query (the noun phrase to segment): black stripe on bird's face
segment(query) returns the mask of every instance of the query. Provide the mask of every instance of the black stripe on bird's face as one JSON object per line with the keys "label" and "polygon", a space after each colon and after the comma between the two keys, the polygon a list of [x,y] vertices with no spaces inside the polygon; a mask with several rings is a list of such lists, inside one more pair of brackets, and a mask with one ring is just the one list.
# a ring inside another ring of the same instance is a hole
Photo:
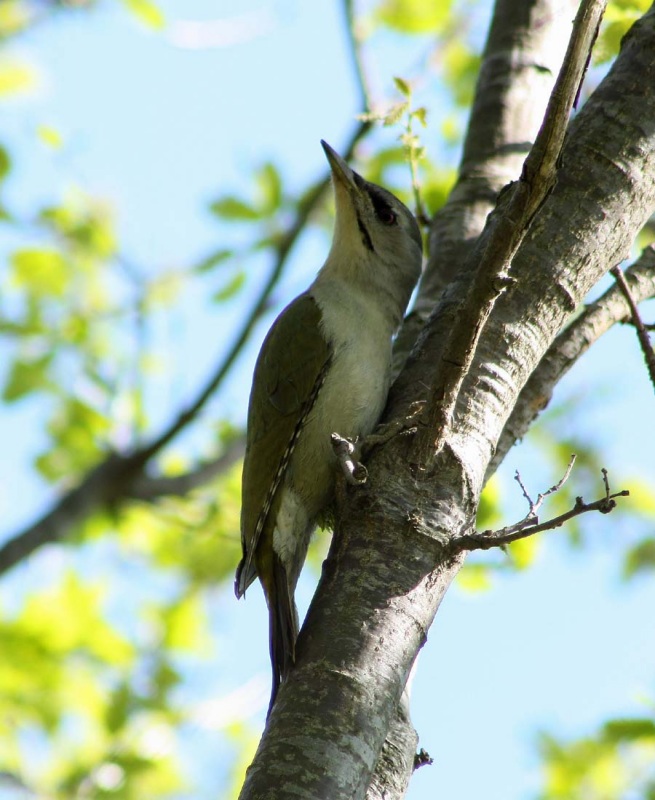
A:
{"label": "black stripe on bird's face", "polygon": [[370,235],[363,222],[359,213],[357,211],[357,220],[359,229],[362,236],[362,241],[369,251],[374,252],[374,247]]}

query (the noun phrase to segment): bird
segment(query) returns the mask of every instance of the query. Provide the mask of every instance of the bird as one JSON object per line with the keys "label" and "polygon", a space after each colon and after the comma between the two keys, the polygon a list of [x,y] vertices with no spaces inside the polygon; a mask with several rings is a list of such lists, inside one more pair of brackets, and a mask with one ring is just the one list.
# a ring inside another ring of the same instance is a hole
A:
{"label": "bird", "polygon": [[235,593],[239,599],[258,576],[265,594],[269,617],[269,646],[272,670],[271,712],[280,683],[286,679],[294,662],[299,625],[294,593],[313,530],[330,521],[338,465],[330,440],[333,432],[354,442],[371,433],[382,415],[390,385],[392,344],[422,269],[422,236],[417,222],[410,210],[389,191],[360,177],[326,141],[320,140],[331,170],[336,212],[332,243],[326,260],[312,284],[281,312],[267,334],[256,362],[248,408],[242,483],[241,531],[242,557],[236,572]]}

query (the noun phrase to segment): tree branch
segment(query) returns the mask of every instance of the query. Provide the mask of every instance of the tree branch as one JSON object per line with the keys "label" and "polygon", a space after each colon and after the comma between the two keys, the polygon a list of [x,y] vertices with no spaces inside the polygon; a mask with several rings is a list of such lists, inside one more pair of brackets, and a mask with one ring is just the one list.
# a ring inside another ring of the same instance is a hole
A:
{"label": "tree branch", "polygon": [[[604,468],[602,471],[605,488],[605,496],[591,503],[585,503],[581,497],[577,497],[573,508],[566,512],[541,524],[533,511],[538,506],[530,501],[530,511],[526,517],[519,522],[498,530],[488,530],[480,532],[465,534],[456,539],[454,543],[458,549],[469,551],[505,546],[515,541],[526,538],[541,532],[558,528],[571,519],[591,511],[598,511],[604,514],[610,513],[616,506],[615,498],[629,496],[629,490],[624,490],[614,493],[610,493],[607,472]],[[557,491],[568,477],[572,465],[571,461],[564,477],[558,484],[539,497],[543,499],[547,495]]]}
{"label": "tree branch", "polygon": [[566,54],[545,114],[544,121],[525,163],[520,180],[508,187],[506,201],[500,200],[470,258],[471,265],[475,265],[475,279],[459,311],[458,318],[448,338],[441,364],[431,388],[424,425],[417,439],[415,453],[417,463],[428,467],[445,444],[463,381],[471,366],[482,330],[498,297],[513,280],[507,274],[513,257],[528,231],[534,217],[553,187],[569,116],[577,97],[606,4],[605,0],[585,0],[580,7]]}
{"label": "tree branch", "polygon": [[172,476],[166,476],[152,477],[142,474],[135,479],[128,488],[126,498],[148,502],[164,496],[183,496],[206,484],[219,475],[229,470],[232,466],[243,458],[245,451],[245,435],[241,435],[230,442],[220,456],[207,462],[201,464],[188,472]]}
{"label": "tree branch", "polygon": [[[499,439],[497,447],[487,471],[486,480],[493,474],[513,445],[525,435],[533,422],[550,401],[556,386],[564,375],[590,347],[597,340],[617,323],[626,319],[629,314],[627,302],[616,284],[582,312],[557,336],[524,386]],[[638,260],[625,273],[630,282],[632,295],[637,303],[655,296],[655,249],[652,245],[645,248]]]}
{"label": "tree branch", "polygon": [[359,92],[359,103],[363,112],[367,112],[371,110],[372,105],[371,100],[371,91],[364,64],[362,53],[361,42],[356,29],[356,19],[354,7],[354,0],[343,0],[343,5],[346,23],[346,30],[349,46],[351,58],[353,64]]}
{"label": "tree branch", "polygon": [[652,347],[646,327],[641,319],[638,308],[621,268],[617,265],[610,270],[627,302],[630,308],[632,322],[636,330],[639,341],[644,357],[653,388],[655,389],[655,351]]}

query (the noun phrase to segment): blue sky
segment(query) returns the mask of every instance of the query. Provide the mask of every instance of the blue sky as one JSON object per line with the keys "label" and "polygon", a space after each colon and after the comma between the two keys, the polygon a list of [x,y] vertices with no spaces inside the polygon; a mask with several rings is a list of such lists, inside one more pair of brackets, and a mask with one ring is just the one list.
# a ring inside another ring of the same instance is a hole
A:
{"label": "blue sky", "polygon": [[[0,130],[19,157],[8,189],[11,205],[27,213],[37,201],[56,198],[69,183],[106,198],[116,209],[120,238],[131,258],[152,271],[200,258],[234,233],[219,226],[205,208],[221,192],[242,189],[254,165],[271,158],[279,164],[292,194],[327,169],[319,139],[341,148],[351,130],[358,104],[355,83],[345,52],[339,5],[326,1],[167,2],[161,4],[171,24],[163,34],[147,32],[113,4],[91,15],[68,15],[38,28],[15,48],[41,65],[43,80],[35,95],[14,103]],[[643,712],[639,697],[652,696],[655,588],[642,578],[627,586],[620,584],[619,552],[634,534],[616,513],[587,521],[589,547],[572,553],[561,531],[544,535],[535,567],[525,573],[499,576],[492,591],[472,596],[455,587],[446,598],[420,659],[414,686],[414,723],[435,764],[416,773],[408,797],[413,800],[447,796],[518,800],[532,796],[539,788],[534,742],[537,728],[572,736],[590,733],[606,716]],[[628,486],[633,477],[655,486],[652,437],[643,436],[639,422],[653,417],[652,395],[632,331],[619,328],[599,344],[563,382],[556,399],[584,396],[586,407],[568,425],[598,442],[615,485]],[[6,533],[33,518],[49,497],[23,460],[39,448],[42,408],[28,403],[9,410],[0,421],[4,447],[0,507]],[[237,605],[229,589],[218,601],[223,645],[219,677],[208,690],[222,693],[258,676],[268,686],[266,615],[259,591]],[[176,357],[184,357],[184,374],[172,392],[179,404],[192,394],[227,346],[241,306],[217,312],[188,304],[174,320]],[[512,521],[526,513],[511,477],[517,467],[536,492],[558,480],[529,441],[510,454],[501,473]],[[276,298],[280,305],[306,286],[324,257],[326,242],[315,236],[299,248]],[[217,18],[233,19],[232,43],[198,49],[178,46],[185,29],[174,21]],[[242,420],[253,361],[267,325],[261,324],[230,390],[213,412]],[[378,91],[390,95],[393,76],[419,61],[396,41],[382,39],[376,57]],[[42,122],[57,127],[65,139],[59,152],[35,148],[35,131]],[[307,577],[301,586],[301,602],[308,603],[313,582]],[[435,101],[429,111],[436,127],[440,111]],[[258,275],[254,275],[247,291],[257,289]],[[255,720],[263,723],[263,707]]]}

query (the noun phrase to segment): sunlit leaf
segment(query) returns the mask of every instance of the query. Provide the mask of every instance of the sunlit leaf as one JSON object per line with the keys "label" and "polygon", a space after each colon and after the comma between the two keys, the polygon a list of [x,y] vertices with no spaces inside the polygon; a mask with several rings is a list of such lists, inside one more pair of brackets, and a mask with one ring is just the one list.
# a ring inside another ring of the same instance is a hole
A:
{"label": "sunlit leaf", "polygon": [[377,20],[395,31],[407,34],[435,33],[439,31],[449,19],[451,0],[443,0],[439,3],[432,0],[383,0],[375,15]]}
{"label": "sunlit leaf", "polygon": [[641,541],[627,552],[624,561],[623,574],[625,578],[631,578],[639,573],[652,571],[655,570],[655,538],[649,537]]}
{"label": "sunlit leaf", "polygon": [[10,260],[13,270],[13,278],[16,285],[27,289],[37,295],[47,295],[62,296],[69,284],[71,275],[69,265],[60,252],[50,249],[25,248],[14,252],[11,256]]}
{"label": "sunlit leaf", "polygon": [[123,0],[124,4],[139,22],[154,30],[160,30],[164,28],[166,24],[165,16],[159,6],[151,0]]}
{"label": "sunlit leaf", "polygon": [[393,79],[396,87],[405,97],[409,97],[411,94],[411,88],[409,84],[405,80],[400,77],[394,77]]}
{"label": "sunlit leaf", "polygon": [[7,402],[13,402],[37,390],[51,386],[51,380],[49,374],[49,368],[54,354],[48,353],[40,358],[32,360],[17,360],[12,365],[3,390],[3,399]]}
{"label": "sunlit leaf", "polygon": [[502,521],[501,496],[501,484],[497,475],[493,475],[488,481],[481,494],[478,510],[476,525],[477,528],[482,530],[499,527]]}
{"label": "sunlit leaf", "polygon": [[480,61],[479,55],[473,51],[464,41],[454,38],[448,41],[443,50],[441,56],[444,69],[444,77],[450,87],[457,104],[463,107],[469,105],[472,99]]}
{"label": "sunlit leaf", "polygon": [[457,575],[456,579],[456,584],[462,591],[473,594],[487,591],[492,588],[492,572],[490,568],[485,565],[475,564],[466,564]]}
{"label": "sunlit leaf", "polygon": [[23,30],[29,23],[31,19],[31,15],[30,10],[25,0],[3,0],[0,4],[0,39],[7,38],[16,34]]}
{"label": "sunlit leaf", "polygon": [[266,162],[256,173],[256,179],[261,200],[261,211],[267,214],[271,214],[279,208],[282,200],[282,186],[281,177],[275,165],[270,162]]}
{"label": "sunlit leaf", "polygon": [[60,131],[55,126],[43,124],[38,126],[37,130],[37,134],[40,140],[49,147],[55,150],[60,149],[63,144],[63,138]]}
{"label": "sunlit leaf", "polygon": [[600,64],[607,62],[618,53],[622,39],[634,22],[645,13],[650,5],[650,0],[614,0],[608,4],[596,45],[593,52],[594,62]]}
{"label": "sunlit leaf", "polygon": [[201,652],[208,650],[210,640],[208,632],[206,611],[203,606],[202,599],[198,592],[179,599],[166,610],[162,616],[165,627],[163,639],[165,646],[177,650]]}
{"label": "sunlit leaf", "polygon": [[0,145],[0,180],[3,180],[9,172],[11,167],[11,160],[8,152],[4,146]]}
{"label": "sunlit leaf", "polygon": [[641,739],[647,739],[655,742],[655,721],[651,718],[627,718],[610,720],[603,725],[603,734],[606,739],[617,742],[626,741],[631,741]]}
{"label": "sunlit leaf", "polygon": [[525,569],[531,566],[534,562],[541,548],[541,539],[537,536],[530,536],[516,541],[510,544],[507,549],[513,565],[518,569]]}
{"label": "sunlit leaf", "polygon": [[224,220],[243,221],[251,221],[259,219],[262,215],[259,211],[239,198],[232,196],[225,196],[213,202],[210,206],[210,211]]}
{"label": "sunlit leaf", "polygon": [[245,283],[245,271],[240,270],[218,291],[212,295],[212,300],[215,302],[224,302],[236,295]]}
{"label": "sunlit leaf", "polygon": [[228,249],[219,249],[209,255],[193,267],[195,272],[199,273],[208,272],[229,260],[233,255],[233,251]]}
{"label": "sunlit leaf", "polygon": [[0,100],[9,96],[22,93],[33,90],[36,86],[38,81],[38,74],[36,68],[31,64],[14,59],[5,56],[0,58]]}

